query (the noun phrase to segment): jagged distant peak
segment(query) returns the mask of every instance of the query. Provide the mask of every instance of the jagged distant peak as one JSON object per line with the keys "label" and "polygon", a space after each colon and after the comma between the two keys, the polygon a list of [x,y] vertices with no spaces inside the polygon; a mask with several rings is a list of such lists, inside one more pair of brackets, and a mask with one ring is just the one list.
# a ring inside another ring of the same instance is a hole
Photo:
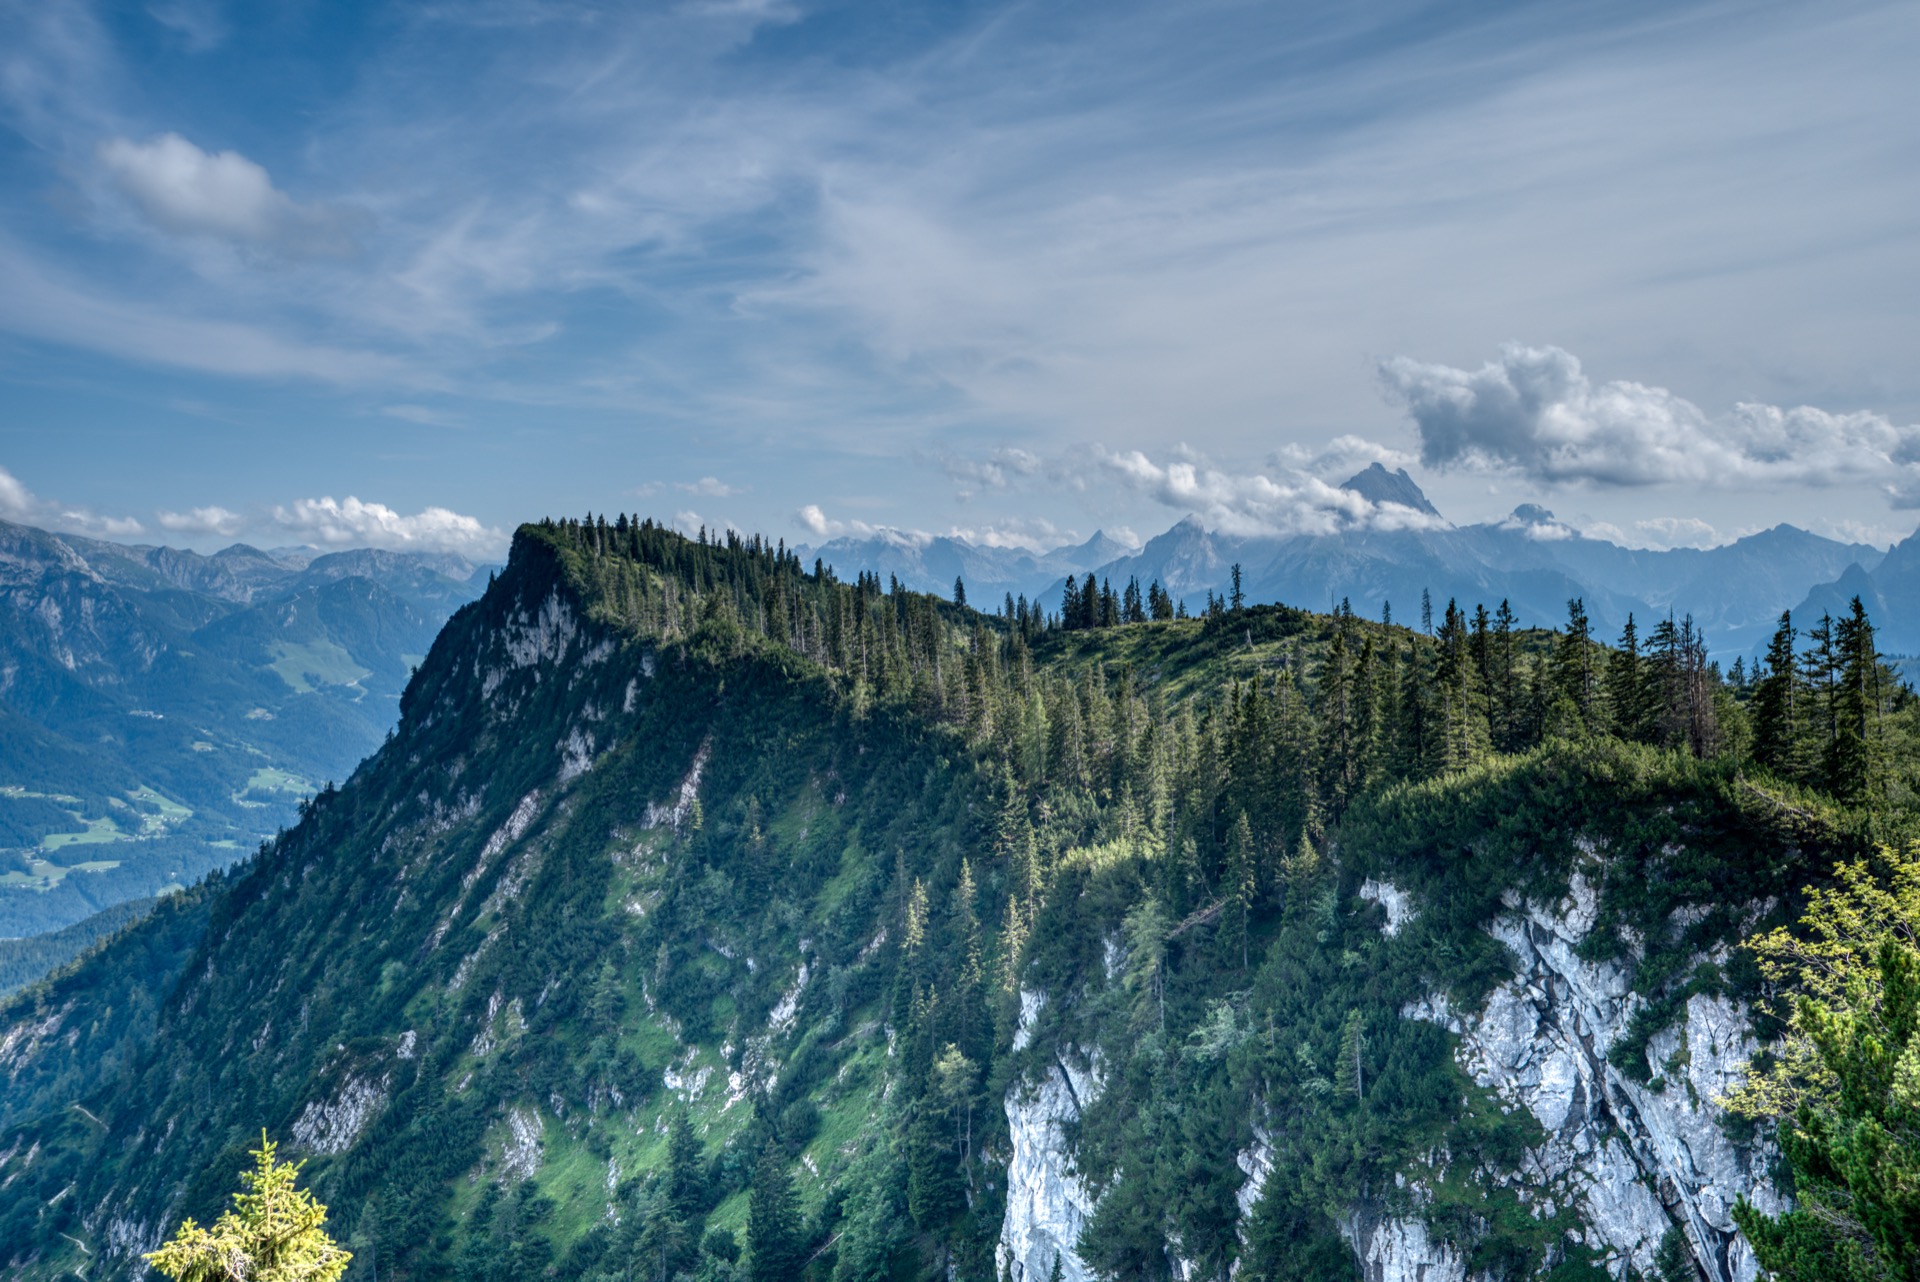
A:
{"label": "jagged distant peak", "polygon": [[1392,503],[1436,517],[1441,515],[1403,467],[1390,472],[1380,463],[1376,461],[1343,483],[1340,488],[1356,493],[1374,503]]}
{"label": "jagged distant peak", "polygon": [[1138,544],[1125,541],[1108,534],[1104,529],[1100,529],[1084,542],[1079,545],[1059,550],[1071,557],[1087,561],[1089,565],[1102,563],[1139,551]]}

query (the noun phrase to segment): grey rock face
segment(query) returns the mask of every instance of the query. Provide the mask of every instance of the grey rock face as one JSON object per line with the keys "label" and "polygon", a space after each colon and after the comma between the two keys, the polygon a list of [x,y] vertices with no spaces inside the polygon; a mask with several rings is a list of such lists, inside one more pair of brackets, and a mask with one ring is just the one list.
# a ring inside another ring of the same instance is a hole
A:
{"label": "grey rock face", "polygon": [[[1573,1242],[1596,1251],[1615,1278],[1649,1272],[1663,1236],[1677,1226],[1707,1282],[1757,1282],[1758,1266],[1730,1214],[1742,1196],[1772,1212],[1785,1204],[1766,1176],[1771,1153],[1729,1140],[1717,1100],[1740,1081],[1755,1044],[1745,1009],[1722,997],[1695,995],[1678,1023],[1649,1040],[1650,1084],[1634,1082],[1606,1060],[1642,1004],[1621,964],[1585,961],[1575,951],[1597,920],[1597,893],[1588,879],[1575,874],[1567,898],[1550,905],[1514,900],[1489,930],[1513,955],[1515,977],[1495,989],[1478,1012],[1462,1013],[1440,993],[1408,1006],[1402,1016],[1440,1023],[1459,1036],[1457,1058],[1468,1074],[1510,1106],[1529,1110],[1546,1134],[1513,1177],[1521,1197],[1545,1214],[1571,1206],[1581,1221]],[[1005,1102],[1012,1140],[1007,1207],[998,1264],[1018,1282],[1043,1282],[1059,1258],[1064,1279],[1081,1282],[1090,1274],[1072,1249],[1095,1204],[1075,1174],[1062,1127],[1101,1089],[1097,1073],[1079,1069],[1072,1055],[1053,1058],[1037,1078],[1014,1086]],[[1389,1215],[1376,1205],[1356,1207],[1341,1226],[1367,1282],[1472,1282],[1463,1249],[1434,1233],[1417,1215]],[[1248,1178],[1238,1197],[1244,1226],[1271,1169],[1272,1153],[1257,1126],[1254,1144],[1236,1158]],[[1394,933],[1418,912],[1413,896],[1388,882],[1368,880],[1360,894],[1386,909],[1385,931]],[[1043,997],[1024,992],[1015,1048],[1029,1046]]]}
{"label": "grey rock face", "polygon": [[[1091,1272],[1073,1249],[1094,1207],[1094,1200],[1072,1171],[1071,1154],[1061,1127],[1097,1096],[1101,1085],[1095,1073],[1079,1069],[1058,1055],[1035,1082],[1015,1083],[1005,1102],[1013,1151],[1008,1169],[1008,1200],[997,1257],[998,1269],[1018,1282],[1047,1282],[1057,1259],[1065,1282],[1090,1282]],[[1042,1000],[1040,995],[1024,991],[1016,1047],[1027,1046]]]}
{"label": "grey rock face", "polygon": [[[1607,1062],[1607,1053],[1642,1004],[1619,964],[1585,962],[1574,950],[1595,922],[1596,895],[1591,885],[1576,873],[1569,896],[1558,905],[1516,904],[1490,930],[1513,953],[1516,975],[1496,989],[1478,1014],[1459,1017],[1437,996],[1402,1013],[1441,1022],[1460,1035],[1459,1061],[1472,1077],[1507,1102],[1529,1109],[1548,1136],[1528,1158],[1523,1195],[1579,1209],[1584,1244],[1601,1252],[1614,1276],[1651,1268],[1655,1251],[1670,1225],[1680,1227],[1702,1273],[1712,1282],[1754,1282],[1758,1266],[1731,1219],[1731,1207],[1743,1196],[1770,1210],[1782,1204],[1766,1177],[1767,1153],[1735,1145],[1724,1132],[1718,1099],[1739,1082],[1755,1046],[1744,1009],[1722,998],[1696,995],[1687,1003],[1685,1023],[1651,1039],[1647,1054],[1653,1082],[1643,1087]],[[1420,1260],[1438,1266],[1445,1252],[1437,1246]],[[1380,1277],[1418,1277],[1405,1271]]]}

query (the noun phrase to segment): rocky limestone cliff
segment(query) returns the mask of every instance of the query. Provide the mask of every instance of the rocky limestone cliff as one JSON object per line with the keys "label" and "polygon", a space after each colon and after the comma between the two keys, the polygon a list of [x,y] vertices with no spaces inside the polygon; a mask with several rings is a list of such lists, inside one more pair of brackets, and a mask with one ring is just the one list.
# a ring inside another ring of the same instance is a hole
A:
{"label": "rocky limestone cliff", "polygon": [[[1442,1023],[1461,1038],[1455,1054],[1469,1075],[1509,1104],[1528,1108],[1547,1134],[1519,1172],[1523,1197],[1545,1210],[1571,1205],[1583,1223],[1579,1241],[1599,1254],[1615,1277],[1650,1269],[1661,1239],[1672,1225],[1680,1228],[1703,1276],[1711,1282],[1754,1282],[1758,1267],[1731,1219],[1731,1208],[1743,1195],[1769,1210],[1781,1204],[1767,1177],[1767,1152],[1732,1142],[1716,1100],[1740,1079],[1755,1046],[1744,1009],[1722,997],[1696,995],[1687,1002],[1684,1021],[1652,1038],[1646,1051],[1652,1082],[1636,1083],[1607,1061],[1607,1054],[1643,1003],[1621,964],[1585,961],[1574,951],[1594,925],[1598,897],[1590,881],[1576,872],[1567,898],[1552,906],[1507,898],[1508,911],[1488,928],[1511,952],[1516,973],[1474,1013],[1454,1012],[1438,994],[1402,1013]],[[1468,1277],[1459,1252],[1398,1220],[1356,1218],[1351,1236],[1369,1282],[1431,1282]],[[1390,906],[1389,929],[1395,929],[1413,909],[1402,893],[1383,882],[1370,896]]]}
{"label": "rocky limestone cliff", "polygon": [[[1722,997],[1693,996],[1681,1021],[1650,1040],[1647,1054],[1653,1081],[1643,1086],[1606,1061],[1607,1053],[1642,1004],[1623,965],[1585,961],[1574,951],[1594,925],[1598,896],[1587,878],[1575,874],[1568,897],[1553,906],[1508,899],[1508,911],[1488,928],[1512,954],[1515,972],[1476,1012],[1455,1011],[1441,994],[1407,1007],[1402,1016],[1439,1022],[1459,1037],[1455,1056],[1468,1074],[1511,1106],[1530,1111],[1547,1136],[1509,1179],[1542,1215],[1572,1207],[1580,1223],[1574,1243],[1591,1249],[1615,1278],[1650,1271],[1663,1236],[1677,1226],[1707,1282],[1755,1282],[1758,1267],[1730,1215],[1741,1196],[1773,1212],[1783,1205],[1767,1177],[1769,1152],[1730,1140],[1716,1099],[1738,1081],[1755,1046],[1744,1008]],[[1010,1090],[1004,1104],[1012,1140],[1007,1209],[999,1250],[999,1265],[1018,1282],[1042,1282],[1058,1257],[1067,1282],[1091,1277],[1072,1248],[1095,1203],[1075,1174],[1064,1128],[1099,1088],[1099,1080],[1064,1055]],[[1470,1282],[1467,1253],[1414,1216],[1389,1214],[1380,1206],[1358,1206],[1341,1225],[1366,1282]],[[1411,895],[1389,883],[1369,880],[1360,893],[1387,909],[1387,932],[1397,932],[1419,910]],[[1238,1159],[1248,1177],[1239,1198],[1244,1226],[1268,1172],[1270,1156],[1258,1142]],[[1017,1048],[1026,1047],[1042,998],[1024,992]],[[1413,1177],[1408,1190],[1419,1203],[1419,1180]]]}
{"label": "rocky limestone cliff", "polygon": [[[1093,1274],[1073,1250],[1096,1202],[1073,1171],[1070,1147],[1063,1129],[1100,1091],[1098,1075],[1075,1067],[1069,1058],[1055,1054],[1035,1081],[1016,1082],[1005,1100],[1012,1152],[1008,1167],[1008,1200],[997,1257],[999,1272],[1017,1282],[1048,1282],[1057,1260],[1063,1282],[1090,1282]],[[1023,990],[1015,1050],[1027,1048],[1043,997]]]}

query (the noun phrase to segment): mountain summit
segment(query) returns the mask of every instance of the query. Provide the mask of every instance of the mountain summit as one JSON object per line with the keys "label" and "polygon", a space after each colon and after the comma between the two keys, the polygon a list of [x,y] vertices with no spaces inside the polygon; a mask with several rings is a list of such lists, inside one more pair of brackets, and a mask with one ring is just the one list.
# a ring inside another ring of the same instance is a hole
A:
{"label": "mountain summit", "polygon": [[1339,488],[1356,493],[1374,503],[1393,503],[1436,517],[1441,515],[1404,468],[1388,471],[1377,460],[1367,468],[1345,481]]}

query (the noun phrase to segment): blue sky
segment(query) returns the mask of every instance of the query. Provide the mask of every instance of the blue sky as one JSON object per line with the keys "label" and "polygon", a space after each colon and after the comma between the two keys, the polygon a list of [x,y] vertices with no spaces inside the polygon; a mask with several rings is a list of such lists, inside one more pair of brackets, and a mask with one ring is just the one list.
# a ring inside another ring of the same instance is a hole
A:
{"label": "blue sky", "polygon": [[1912,531],[1920,498],[1920,10],[1909,4],[838,4],[791,0],[690,0],[676,4],[0,2],[0,516],[127,538],[196,545],[367,542],[496,553],[514,522],[548,513],[626,509],[810,540],[878,525],[1044,544],[1115,527],[1150,536],[1190,510],[1235,530],[1314,528],[1332,518],[1325,485],[1375,458],[1408,467],[1454,520],[1488,519],[1537,500],[1584,528],[1643,545],[1713,542],[1781,521],[1884,542]]}

